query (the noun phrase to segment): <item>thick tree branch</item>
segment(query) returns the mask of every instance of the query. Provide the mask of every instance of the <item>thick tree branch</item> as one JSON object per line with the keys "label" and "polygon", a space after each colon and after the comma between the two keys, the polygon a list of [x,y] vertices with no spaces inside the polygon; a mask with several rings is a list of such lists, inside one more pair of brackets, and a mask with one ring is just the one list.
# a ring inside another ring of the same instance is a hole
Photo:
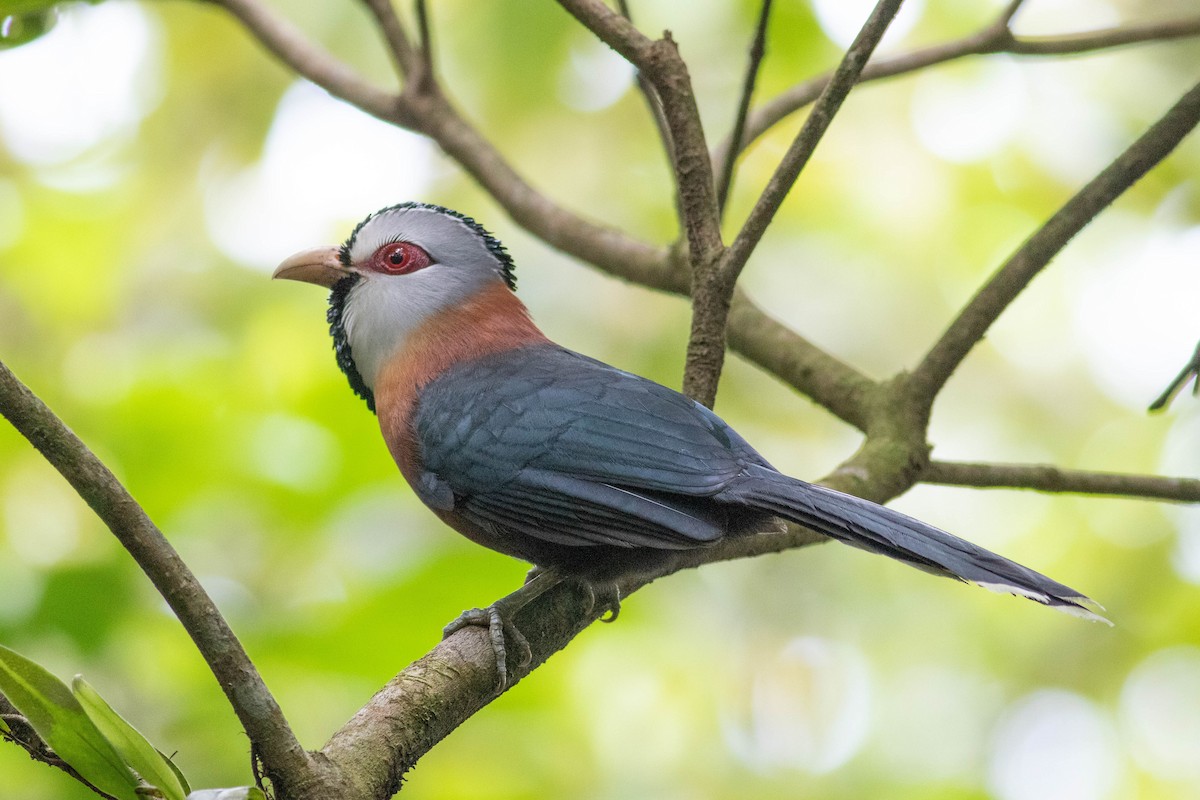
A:
{"label": "thick tree branch", "polygon": [[[960,39],[870,63],[862,72],[858,82],[863,83],[911,73],[939,64],[970,56],[1001,53],[1035,56],[1086,54],[1138,43],[1158,42],[1200,36],[1200,16],[1168,22],[1122,26],[1099,31],[1040,37],[1016,37],[1008,27],[1008,18],[1003,16],[982,30]],[[832,75],[824,75],[804,81],[768,101],[751,113],[739,147],[743,149],[781,121],[816,100],[830,81]],[[729,157],[731,142],[727,140],[715,150],[712,157],[715,164],[724,163]]]}
{"label": "thick tree branch", "polygon": [[[495,698],[496,673],[495,658],[486,632],[481,628],[462,628],[388,682],[319,752],[344,775],[357,775],[367,782],[358,787],[365,797],[386,798],[398,789],[400,778],[421,756]],[[515,622],[528,639],[533,660],[524,667],[509,659],[509,689],[560,650],[603,614],[603,609],[588,609],[590,601],[578,586],[566,581],[533,600],[518,613]],[[684,553],[676,563],[654,576],[621,582],[621,598],[626,598],[654,580],[676,572],[716,562],[776,553],[828,540],[796,526],[780,527],[757,534],[725,540],[711,548]]]}
{"label": "thick tree branch", "polygon": [[288,726],[282,712],[226,621],[185,563],[116,477],[4,364],[0,362],[0,413],[58,470],[125,547],[175,613],[220,684],[257,752],[266,764],[272,778],[281,774],[304,775],[309,769],[307,755]]}
{"label": "thick tree branch", "polygon": [[912,373],[910,387],[930,405],[953,372],[1001,313],[1066,244],[1096,216],[1163,159],[1200,123],[1200,84],[1197,84],[1123,153],[1075,195],[1016,251],[967,305]]}
{"label": "thick tree branch", "polygon": [[988,488],[1030,489],[1043,492],[1122,496],[1137,499],[1151,499],[1184,502],[1200,502],[1200,479],[1126,474],[1065,469],[1049,465],[978,463],[931,461],[921,476],[922,481],[934,484]]}

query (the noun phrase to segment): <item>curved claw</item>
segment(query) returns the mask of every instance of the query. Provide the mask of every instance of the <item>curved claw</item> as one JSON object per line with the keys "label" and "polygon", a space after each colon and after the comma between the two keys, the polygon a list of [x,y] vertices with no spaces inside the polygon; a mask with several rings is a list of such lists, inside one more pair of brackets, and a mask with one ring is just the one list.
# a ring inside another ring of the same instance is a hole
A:
{"label": "curved claw", "polygon": [[619,586],[614,583],[596,585],[585,584],[591,601],[588,606],[588,614],[592,611],[599,602],[606,611],[599,617],[599,621],[605,623],[612,623],[618,618],[621,608],[621,598]]}
{"label": "curved claw", "polygon": [[508,646],[510,642],[515,646],[519,654],[517,665],[520,670],[528,667],[532,660],[532,652],[527,639],[498,604],[494,604],[486,608],[475,608],[466,610],[458,617],[443,628],[443,639],[447,638],[463,628],[470,626],[486,628],[495,660],[497,674],[496,693],[501,693],[508,687]]}

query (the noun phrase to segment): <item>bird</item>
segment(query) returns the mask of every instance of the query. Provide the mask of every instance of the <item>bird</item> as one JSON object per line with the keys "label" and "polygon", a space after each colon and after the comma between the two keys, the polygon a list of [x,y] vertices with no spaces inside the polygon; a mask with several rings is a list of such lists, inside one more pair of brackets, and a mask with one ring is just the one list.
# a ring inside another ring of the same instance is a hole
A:
{"label": "bird", "polygon": [[478,544],[535,565],[526,595],[507,608],[473,609],[445,628],[448,634],[468,624],[488,627],[501,691],[507,679],[505,636],[515,640],[528,661],[528,647],[510,619],[522,604],[559,581],[571,579],[603,598],[613,617],[620,606],[615,584],[625,578],[655,575],[681,553],[710,547],[730,537],[754,535],[779,517],[841,542],[898,560],[923,570],[1020,596],[1085,617],[1103,620],[1087,596],[1021,565],[896,510],[781,473],[714,412],[678,391],[555,344],[541,331],[516,293],[514,260],[500,241],[470,216],[438,205],[407,201],[373,213],[356,226],[343,244],[308,249],[283,260],[272,277],[315,284],[330,289],[327,317],[336,359],[354,391],[375,414],[389,452],[419,499],[448,526]]}

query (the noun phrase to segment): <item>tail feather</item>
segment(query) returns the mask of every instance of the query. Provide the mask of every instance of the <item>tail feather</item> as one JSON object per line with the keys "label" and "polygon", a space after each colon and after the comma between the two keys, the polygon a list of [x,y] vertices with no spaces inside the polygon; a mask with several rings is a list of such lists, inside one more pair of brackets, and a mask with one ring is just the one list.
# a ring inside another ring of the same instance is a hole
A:
{"label": "tail feather", "polygon": [[1018,595],[1078,616],[1108,623],[1095,609],[1103,610],[1085,595],[1028,568],[902,513],[857,497],[795,479],[764,467],[751,467],[735,491],[746,504],[805,526],[841,542],[902,561],[923,570],[976,584],[993,591]]}

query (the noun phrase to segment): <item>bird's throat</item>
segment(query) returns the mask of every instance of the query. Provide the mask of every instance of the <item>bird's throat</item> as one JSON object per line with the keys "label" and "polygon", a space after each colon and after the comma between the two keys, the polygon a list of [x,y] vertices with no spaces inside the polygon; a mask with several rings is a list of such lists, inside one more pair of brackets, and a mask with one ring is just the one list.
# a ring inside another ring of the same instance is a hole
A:
{"label": "bird's throat", "polygon": [[550,342],[531,319],[525,306],[504,284],[496,282],[465,302],[433,317],[411,332],[402,346],[384,365],[374,388],[378,404],[379,423],[394,457],[407,478],[412,479],[408,472],[412,438],[411,421],[422,388],[457,364],[470,362],[485,356]]}

